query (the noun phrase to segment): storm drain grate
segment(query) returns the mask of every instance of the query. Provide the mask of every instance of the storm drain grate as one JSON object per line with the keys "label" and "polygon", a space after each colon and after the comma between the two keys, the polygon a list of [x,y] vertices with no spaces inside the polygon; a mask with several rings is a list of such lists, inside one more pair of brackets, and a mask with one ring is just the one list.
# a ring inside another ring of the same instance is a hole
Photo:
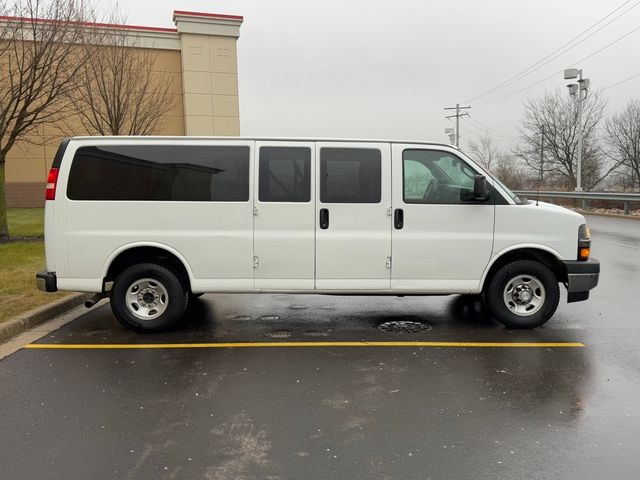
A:
{"label": "storm drain grate", "polygon": [[406,334],[413,334],[431,330],[431,325],[423,322],[408,320],[391,320],[383,322],[378,325],[378,329],[387,332]]}

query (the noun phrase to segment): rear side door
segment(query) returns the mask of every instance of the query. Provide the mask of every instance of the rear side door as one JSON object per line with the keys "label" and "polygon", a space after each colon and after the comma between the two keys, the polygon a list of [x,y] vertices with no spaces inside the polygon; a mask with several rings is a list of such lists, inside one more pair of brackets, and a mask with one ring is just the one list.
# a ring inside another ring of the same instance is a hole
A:
{"label": "rear side door", "polygon": [[390,145],[385,143],[331,142],[316,142],[317,167],[316,212],[316,280],[315,285],[317,290],[342,290],[355,291],[390,290],[391,226],[391,174]]}
{"label": "rear side door", "polygon": [[314,163],[315,151],[313,142],[258,141],[256,145],[256,174],[254,178],[254,226],[254,256],[255,288],[263,290],[314,290],[315,250],[315,178]]}
{"label": "rear side door", "polygon": [[394,212],[392,286],[392,290],[440,293],[460,293],[477,291],[482,274],[489,261],[493,247],[494,209],[493,191],[490,199],[485,201],[462,200],[461,192],[473,189],[474,176],[482,173],[461,157],[457,151],[443,147],[431,147],[423,145],[393,144],[393,206]]}

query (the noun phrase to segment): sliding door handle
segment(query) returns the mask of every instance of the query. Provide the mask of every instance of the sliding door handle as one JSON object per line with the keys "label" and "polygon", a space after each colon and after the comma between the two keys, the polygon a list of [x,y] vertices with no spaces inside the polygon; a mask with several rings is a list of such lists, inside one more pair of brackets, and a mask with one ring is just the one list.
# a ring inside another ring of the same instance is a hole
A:
{"label": "sliding door handle", "polygon": [[327,208],[323,208],[321,209],[320,210],[319,221],[319,225],[321,229],[328,229],[329,225],[329,211]]}
{"label": "sliding door handle", "polygon": [[402,229],[404,224],[404,214],[403,209],[395,209],[394,212],[394,225],[395,229]]}

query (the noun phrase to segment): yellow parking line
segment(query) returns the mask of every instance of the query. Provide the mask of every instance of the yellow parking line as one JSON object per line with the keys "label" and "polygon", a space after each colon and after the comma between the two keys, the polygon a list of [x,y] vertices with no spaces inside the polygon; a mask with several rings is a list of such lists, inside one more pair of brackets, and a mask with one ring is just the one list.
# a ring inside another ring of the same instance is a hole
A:
{"label": "yellow parking line", "polygon": [[370,341],[338,341],[334,342],[247,342],[225,343],[184,343],[148,344],[63,344],[41,343],[28,344],[23,348],[30,349],[182,349],[205,348],[255,348],[298,347],[425,347],[470,348],[581,348],[586,346],[582,343],[576,342],[478,342],[416,341],[412,342]]}

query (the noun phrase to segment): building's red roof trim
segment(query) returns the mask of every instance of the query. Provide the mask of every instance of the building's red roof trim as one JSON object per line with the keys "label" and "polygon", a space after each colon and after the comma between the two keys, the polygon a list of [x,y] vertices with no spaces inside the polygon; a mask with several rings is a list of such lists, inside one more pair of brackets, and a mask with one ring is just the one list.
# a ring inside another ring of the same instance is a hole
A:
{"label": "building's red roof trim", "polygon": [[[154,27],[134,25],[116,24],[93,22],[75,22],[72,21],[63,23],[77,24],[88,27],[121,29],[141,31],[164,32],[177,33],[177,28]],[[7,16],[0,16],[0,21],[12,21],[30,23],[28,22],[45,23],[52,23],[56,21],[49,19],[34,18]]]}
{"label": "building's red roof trim", "polygon": [[174,15],[186,15],[213,18],[227,19],[238,20],[243,21],[243,16],[226,14],[220,14],[200,12],[185,11],[179,10],[174,11]]}

